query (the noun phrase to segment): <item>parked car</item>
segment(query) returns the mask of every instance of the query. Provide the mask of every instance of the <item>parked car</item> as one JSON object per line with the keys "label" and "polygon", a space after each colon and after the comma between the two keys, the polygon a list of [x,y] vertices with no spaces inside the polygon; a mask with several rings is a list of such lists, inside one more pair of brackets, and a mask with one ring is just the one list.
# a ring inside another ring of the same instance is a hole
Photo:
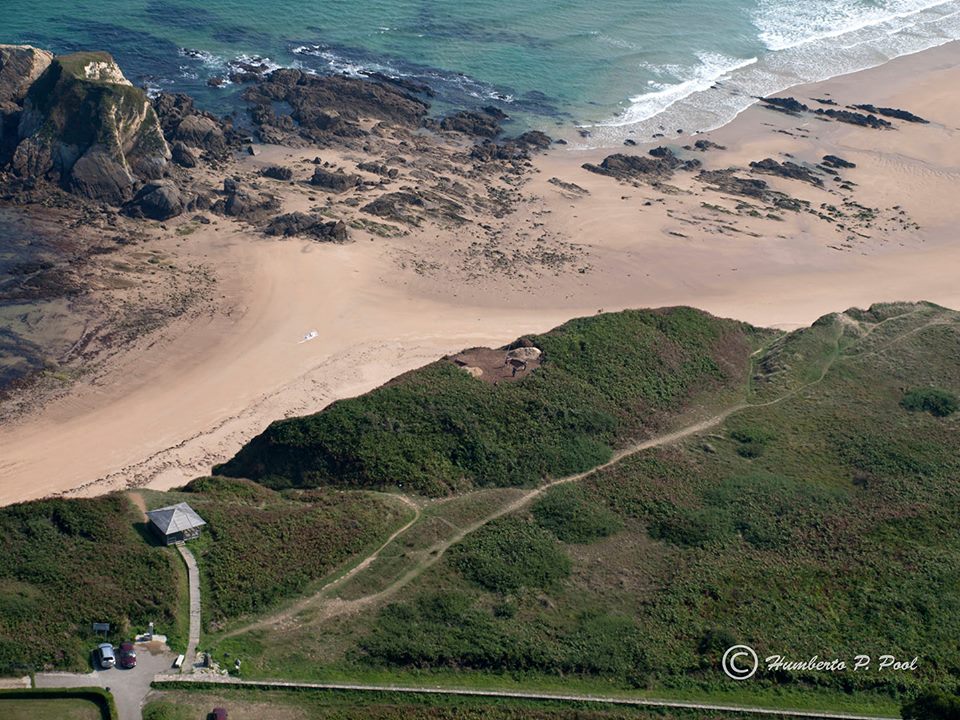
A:
{"label": "parked car", "polygon": [[121,644],[119,651],[119,664],[122,668],[129,669],[136,667],[137,663],[137,658],[134,645],[130,642],[125,642]]}
{"label": "parked car", "polygon": [[101,669],[108,669],[114,667],[116,663],[116,658],[113,646],[107,642],[99,645],[95,651],[95,655],[97,662]]}
{"label": "parked car", "polygon": [[214,708],[208,716],[208,720],[228,720],[228,714],[226,708],[218,707]]}

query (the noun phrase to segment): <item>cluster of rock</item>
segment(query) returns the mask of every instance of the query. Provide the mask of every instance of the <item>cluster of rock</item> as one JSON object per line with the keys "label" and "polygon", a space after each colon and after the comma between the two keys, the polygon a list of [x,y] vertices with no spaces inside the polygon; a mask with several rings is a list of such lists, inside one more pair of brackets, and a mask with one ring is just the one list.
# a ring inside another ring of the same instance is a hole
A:
{"label": "cluster of rock", "polygon": [[[408,126],[418,127],[430,108],[430,104],[397,85],[343,76],[320,76],[293,69],[279,69],[261,77],[243,91],[243,98],[252,105],[251,115],[263,142],[285,143],[295,136],[313,142],[321,142],[333,137],[360,137],[367,134],[360,121],[363,117]],[[275,109],[277,103],[283,103],[290,108],[289,114],[278,114]]]}
{"label": "cluster of rock", "polygon": [[[780,98],[771,98],[758,98],[765,108],[792,115],[797,116],[810,112],[814,114],[850,124],[875,129],[887,129],[892,127],[892,123],[881,118],[888,117],[914,123],[927,124],[929,121],[908,111],[896,108],[879,107],[869,104],[850,105],[851,109],[838,109],[834,107],[820,108],[813,110],[803,103],[792,97]],[[817,99],[823,105],[836,106],[835,100]]]}
{"label": "cluster of rock", "polygon": [[343,243],[348,241],[348,232],[346,224],[341,220],[330,220],[320,215],[296,212],[277,216],[270,221],[265,230],[266,235],[287,237],[302,235],[308,235],[318,240],[328,242]]}
{"label": "cluster of rock", "polygon": [[786,161],[781,163],[771,158],[767,158],[760,161],[751,162],[750,166],[754,171],[786,178],[804,181],[819,187],[823,187],[823,179],[814,171],[808,168],[790,161]]}
{"label": "cluster of rock", "polygon": [[582,167],[588,171],[626,181],[642,180],[649,182],[657,182],[671,178],[676,170],[686,170],[691,171],[700,168],[701,164],[699,160],[681,160],[667,147],[658,147],[649,151],[649,156],[630,155],[619,153],[608,156],[598,165],[585,162]]}

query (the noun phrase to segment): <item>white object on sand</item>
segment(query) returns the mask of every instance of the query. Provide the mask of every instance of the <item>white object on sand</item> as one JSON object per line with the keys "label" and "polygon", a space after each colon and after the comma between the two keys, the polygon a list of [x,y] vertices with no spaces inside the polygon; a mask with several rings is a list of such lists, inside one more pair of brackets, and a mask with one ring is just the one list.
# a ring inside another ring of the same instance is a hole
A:
{"label": "white object on sand", "polygon": [[312,330],[305,334],[299,344],[315,339],[318,335],[318,331]]}

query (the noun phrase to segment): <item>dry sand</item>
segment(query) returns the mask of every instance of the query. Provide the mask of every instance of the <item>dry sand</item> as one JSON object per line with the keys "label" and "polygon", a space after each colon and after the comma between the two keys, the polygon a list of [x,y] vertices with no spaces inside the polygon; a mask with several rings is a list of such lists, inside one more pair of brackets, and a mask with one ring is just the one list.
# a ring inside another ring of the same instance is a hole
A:
{"label": "dry sand", "polygon": [[[862,102],[902,107],[932,120],[930,125],[897,124],[897,131],[876,131],[751,108],[730,125],[704,136],[728,148],[697,155],[712,169],[788,154],[811,162],[830,152],[858,163],[846,176],[857,183],[856,201],[880,209],[875,225],[850,242],[842,231],[805,213],[776,220],[729,215],[702,205],[734,206],[729,199],[688,179],[675,181],[676,193],[626,185],[579,168],[614,151],[645,152],[645,148],[557,149],[536,161],[536,174],[522,189],[529,201],[504,221],[499,240],[504,247],[573,243],[582,257],[559,267],[518,263],[503,271],[464,275],[463,258],[471,252],[464,233],[428,227],[404,237],[333,246],[298,240],[267,240],[231,226],[205,227],[192,235],[190,251],[217,269],[220,312],[205,318],[177,322],[113,360],[105,372],[20,422],[0,428],[0,505],[56,493],[93,494],[137,484],[169,489],[207,472],[276,418],[316,411],[335,399],[362,393],[406,370],[465,347],[502,344],[524,333],[546,330],[574,316],[622,308],[687,304],[758,324],[789,328],[806,325],[824,313],[885,300],[928,300],[960,308],[957,182],[960,177],[960,44],[951,44],[871,70],[786,92],[801,99],[831,95],[841,103]],[[773,186],[819,205],[837,197],[795,181],[767,178]],[[553,176],[580,185],[591,194],[571,199],[547,181]],[[312,329],[318,337],[299,342]]]}

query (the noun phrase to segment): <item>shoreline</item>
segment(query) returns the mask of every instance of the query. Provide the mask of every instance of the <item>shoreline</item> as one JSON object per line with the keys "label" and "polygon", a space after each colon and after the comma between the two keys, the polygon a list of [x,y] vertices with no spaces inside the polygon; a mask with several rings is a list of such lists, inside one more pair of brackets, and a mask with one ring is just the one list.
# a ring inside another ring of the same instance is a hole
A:
{"label": "shoreline", "polygon": [[[192,253],[217,269],[221,312],[201,320],[179,321],[113,360],[95,383],[80,383],[66,396],[21,421],[0,427],[0,445],[8,449],[0,463],[0,505],[59,493],[96,494],[133,485],[162,489],[178,486],[225,460],[274,419],[317,411],[333,400],[362,393],[405,371],[473,345],[499,346],[525,333],[545,331],[571,318],[605,310],[685,304],[756,324],[791,329],[853,305],[892,300],[926,300],[960,308],[960,290],[950,269],[960,266],[960,249],[952,239],[951,185],[960,177],[960,151],[952,141],[960,130],[948,119],[960,110],[949,78],[960,79],[960,43],[952,42],[860,72],[786,90],[778,95],[834,94],[840,102],[891,103],[932,119],[932,126],[900,126],[890,133],[794,117],[752,106],[719,130],[697,134],[727,148],[701,154],[705,167],[739,165],[788,153],[809,163],[830,152],[854,159],[857,201],[878,209],[877,224],[897,218],[890,208],[901,207],[920,229],[864,230],[850,249],[842,248],[843,234],[805,214],[774,220],[731,215],[722,194],[709,195],[690,178],[659,186],[627,184],[582,170],[582,162],[598,162],[605,152],[645,153],[649,146],[553,150],[533,160],[534,169],[522,189],[529,199],[503,220],[491,249],[456,227],[426,226],[396,238],[362,237],[351,245],[323,246],[309,240],[269,240],[238,227],[221,233],[202,228],[191,235]],[[824,201],[822,190],[768,177],[770,185],[815,203]],[[307,152],[266,147],[261,157],[243,160],[247,168],[283,157],[302,159]],[[555,266],[535,253],[543,249],[577,258]],[[588,193],[571,198],[549,179],[575,184]],[[690,141],[687,134],[662,139],[674,145]],[[304,334],[316,329],[319,337],[299,345]]]}

